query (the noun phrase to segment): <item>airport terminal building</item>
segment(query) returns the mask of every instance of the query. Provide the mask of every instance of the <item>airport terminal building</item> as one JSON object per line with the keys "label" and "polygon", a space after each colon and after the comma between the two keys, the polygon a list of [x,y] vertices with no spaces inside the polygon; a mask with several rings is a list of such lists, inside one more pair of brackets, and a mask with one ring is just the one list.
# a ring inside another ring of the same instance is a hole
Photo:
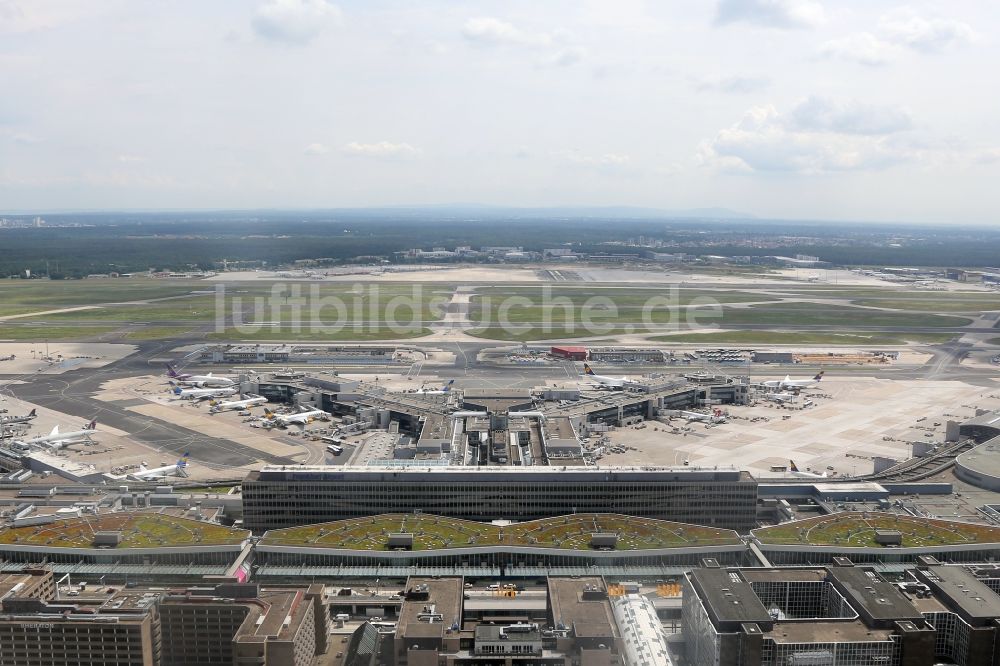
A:
{"label": "airport terminal building", "polygon": [[614,513],[731,529],[745,533],[756,525],[757,481],[748,473],[735,470],[569,467],[499,467],[483,469],[472,467],[399,467],[267,466],[248,475],[242,485],[244,525],[259,535],[268,530],[388,513],[425,513],[477,521],[509,520],[522,521],[579,513]]}

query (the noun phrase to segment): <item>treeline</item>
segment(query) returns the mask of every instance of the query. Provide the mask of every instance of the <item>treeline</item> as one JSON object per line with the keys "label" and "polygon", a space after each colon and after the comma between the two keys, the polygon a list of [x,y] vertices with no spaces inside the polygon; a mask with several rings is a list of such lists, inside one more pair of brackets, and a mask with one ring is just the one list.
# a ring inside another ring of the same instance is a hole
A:
{"label": "treeline", "polygon": [[[839,265],[891,265],[977,267],[995,265],[1000,257],[1000,232],[985,229],[907,228],[873,225],[828,225],[750,220],[727,221],[588,218],[570,219],[504,217],[494,212],[454,217],[423,212],[376,213],[364,210],[356,213],[298,213],[99,214],[45,217],[51,225],[70,222],[93,226],[0,229],[0,275],[23,275],[26,269],[37,275],[73,278],[93,273],[139,272],[154,268],[165,270],[214,269],[222,262],[263,262],[272,267],[299,259],[328,258],[340,264],[358,257],[387,256],[412,248],[471,246],[520,246],[533,251],[569,245],[576,251],[642,254],[641,248],[604,244],[642,236],[680,244],[679,252],[732,256],[774,254],[809,254]],[[809,238],[809,242],[777,248],[752,249],[735,243],[749,239],[772,239],[784,236]],[[907,237],[893,247],[889,242],[898,235]]]}

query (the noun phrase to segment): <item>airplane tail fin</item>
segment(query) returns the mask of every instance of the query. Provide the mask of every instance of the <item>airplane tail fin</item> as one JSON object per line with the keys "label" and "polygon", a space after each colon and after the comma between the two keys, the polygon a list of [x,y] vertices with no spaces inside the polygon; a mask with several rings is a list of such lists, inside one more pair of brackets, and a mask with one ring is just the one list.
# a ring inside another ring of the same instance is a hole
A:
{"label": "airplane tail fin", "polygon": [[168,377],[175,378],[179,376],[178,374],[171,364],[167,363],[169,364],[166,364],[167,372]]}
{"label": "airplane tail fin", "polygon": [[814,376],[814,380],[817,381],[821,381],[824,375],[825,371],[821,371],[816,375]]}
{"label": "airplane tail fin", "polygon": [[87,427],[84,429],[89,430],[96,430],[97,422],[96,418],[92,420],[92,421],[88,423]]}
{"label": "airplane tail fin", "polygon": [[30,418],[31,417],[35,417],[36,415],[36,409],[33,408],[29,413],[27,416]]}
{"label": "airplane tail fin", "polygon": [[794,462],[793,460],[789,460],[790,464],[790,471],[795,472],[797,472],[796,473],[800,471],[797,466]]}
{"label": "airplane tail fin", "polygon": [[175,385],[172,392],[176,395],[178,395],[178,396],[182,394],[182,389]]}
{"label": "airplane tail fin", "polygon": [[55,425],[50,433],[50,436],[58,435],[59,433],[59,427],[57,424],[56,427]]}
{"label": "airplane tail fin", "polygon": [[589,375],[595,375],[595,373],[589,365],[590,364],[584,363],[584,374]]}
{"label": "airplane tail fin", "polygon": [[450,390],[455,381],[454,379],[450,379],[444,386],[442,390],[446,392]]}

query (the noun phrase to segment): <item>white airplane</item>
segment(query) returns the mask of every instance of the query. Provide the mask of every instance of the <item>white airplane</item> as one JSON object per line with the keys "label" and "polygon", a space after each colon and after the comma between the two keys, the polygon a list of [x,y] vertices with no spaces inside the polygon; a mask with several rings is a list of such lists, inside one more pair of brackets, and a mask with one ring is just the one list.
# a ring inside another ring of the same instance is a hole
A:
{"label": "white airplane", "polygon": [[686,418],[690,422],[694,421],[717,424],[726,422],[727,418],[720,409],[715,409],[712,414],[707,414],[699,412],[683,411],[678,412],[679,416]]}
{"label": "white airplane", "polygon": [[172,366],[167,364],[168,377],[178,383],[185,385],[199,387],[231,387],[235,385],[234,380],[224,377],[213,376],[211,372],[207,375],[201,375],[179,374]]}
{"label": "white airplane", "polygon": [[230,410],[241,410],[268,403],[268,399],[260,396],[252,395],[243,399],[236,401],[218,402],[212,401],[211,406],[210,413],[215,413]]}
{"label": "white airplane", "polygon": [[593,370],[587,363],[584,363],[584,376],[591,381],[595,385],[602,388],[615,389],[621,389],[630,381],[625,377],[618,378],[598,375]]}
{"label": "white airplane", "polygon": [[449,393],[453,384],[454,384],[455,380],[451,379],[439,390],[429,390],[421,388],[413,392],[416,394],[429,395],[441,395]]}
{"label": "white airplane", "polygon": [[144,464],[140,465],[140,470],[126,475],[127,477],[137,481],[162,479],[169,476],[188,477],[186,470],[188,463],[188,455],[186,452],[183,457],[174,465],[155,468],[147,468]]}
{"label": "white airplane", "polygon": [[282,426],[286,426],[294,424],[301,425],[305,425],[319,418],[328,418],[329,414],[321,410],[307,410],[292,414],[277,414],[265,409],[265,418],[277,423]]}
{"label": "white airplane", "polygon": [[821,371],[811,379],[791,379],[788,375],[782,380],[768,380],[762,384],[767,388],[780,389],[800,389],[809,387],[821,381],[825,371]]}
{"label": "white airplane", "polygon": [[806,471],[807,472],[800,471],[793,460],[789,460],[790,465],[789,470],[790,473],[796,476],[804,478],[827,478],[827,473],[818,474]]}
{"label": "white airplane", "polygon": [[32,420],[37,416],[36,412],[37,410],[33,408],[28,414],[21,416],[0,416],[0,426],[6,426],[30,422]]}
{"label": "white airplane", "polygon": [[237,394],[237,388],[192,388],[184,389],[177,385],[175,382],[171,381],[172,393],[177,397],[181,399],[195,399],[200,400],[227,397]]}
{"label": "white airplane", "polygon": [[96,430],[96,420],[92,420],[83,430],[61,433],[59,431],[59,425],[55,426],[49,435],[41,436],[19,441],[20,444],[32,446],[42,446],[54,450],[58,450],[68,445],[86,441],[90,441],[92,436]]}
{"label": "white airplane", "polygon": [[781,404],[793,401],[796,396],[792,393],[765,393],[763,399]]}

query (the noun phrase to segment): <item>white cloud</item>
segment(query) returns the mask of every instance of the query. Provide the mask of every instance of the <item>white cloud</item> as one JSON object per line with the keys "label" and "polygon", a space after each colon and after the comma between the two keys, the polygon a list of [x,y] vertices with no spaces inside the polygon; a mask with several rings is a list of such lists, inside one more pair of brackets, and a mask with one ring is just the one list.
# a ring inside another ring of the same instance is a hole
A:
{"label": "white cloud", "polygon": [[841,59],[869,66],[880,66],[886,64],[894,58],[898,49],[892,44],[883,40],[868,32],[853,33],[841,39],[828,41],[821,46],[819,52],[821,57]]}
{"label": "white cloud", "polygon": [[352,142],[345,145],[342,150],[343,154],[354,156],[393,159],[399,159],[416,157],[420,153],[419,149],[407,143],[393,143],[384,141],[373,143],[366,143]]}
{"label": "white cloud", "polygon": [[939,52],[953,46],[959,46],[976,41],[977,35],[971,26],[959,20],[943,18],[923,18],[906,7],[883,16],[880,21],[880,29],[891,42],[925,53]]}
{"label": "white cloud", "polygon": [[117,161],[124,164],[132,164],[145,162],[146,158],[140,156],[129,154],[121,154],[117,156]]}
{"label": "white cloud", "polygon": [[923,53],[934,53],[973,42],[977,39],[977,34],[968,24],[954,19],[921,17],[908,8],[901,8],[882,16],[879,21],[877,34],[866,32],[855,33],[841,39],[828,41],[819,48],[820,57],[837,58],[870,66],[884,65],[897,57],[904,48]]}
{"label": "white cloud", "polygon": [[328,25],[340,23],[341,15],[339,8],[324,0],[269,0],[258,8],[251,22],[253,28],[257,35],[263,38],[289,44],[305,44],[317,37]]}
{"label": "white cloud", "polygon": [[25,132],[8,131],[3,133],[8,137],[11,142],[22,145],[29,145],[41,143],[42,139],[32,134]]}
{"label": "white cloud", "polygon": [[716,11],[715,24],[720,25],[743,22],[781,29],[812,28],[824,23],[826,19],[823,6],[815,0],[719,0]]}
{"label": "white cloud", "polygon": [[485,45],[502,45],[507,44],[541,46],[550,46],[554,40],[550,34],[542,32],[529,32],[516,27],[512,24],[494,17],[475,17],[467,20],[462,29],[463,36],[472,42]]}
{"label": "white cloud", "polygon": [[329,148],[325,145],[317,142],[309,144],[303,151],[304,154],[308,156],[318,156],[326,154],[329,152]]}
{"label": "white cloud", "polygon": [[[852,170],[880,169],[917,158],[919,154],[905,141],[897,140],[894,134],[910,126],[909,116],[902,111],[855,104],[835,104],[819,98],[810,98],[800,103],[788,114],[779,113],[773,106],[752,107],[738,123],[717,133],[713,139],[702,143],[697,158],[700,163],[720,169],[750,172],[785,172],[818,173]],[[817,114],[812,120],[809,114]]]}
{"label": "white cloud", "polygon": [[855,101],[842,103],[818,96],[810,96],[796,104],[788,115],[787,124],[794,129],[813,131],[822,131],[846,134],[867,135],[885,135],[912,128],[912,119],[904,108],[867,105]]}
{"label": "white cloud", "polygon": [[730,76],[721,79],[697,81],[695,84],[696,89],[702,91],[710,91],[721,92],[729,94],[748,94],[762,91],[771,86],[771,80],[765,77]]}
{"label": "white cloud", "polygon": [[571,46],[559,50],[549,55],[542,59],[541,64],[545,66],[560,67],[568,67],[579,63],[586,57],[586,51],[584,48],[577,46]]}
{"label": "white cloud", "polygon": [[567,151],[554,151],[550,156],[571,167],[599,172],[606,174],[624,175],[638,172],[628,154],[616,153],[588,154],[575,150]]}

